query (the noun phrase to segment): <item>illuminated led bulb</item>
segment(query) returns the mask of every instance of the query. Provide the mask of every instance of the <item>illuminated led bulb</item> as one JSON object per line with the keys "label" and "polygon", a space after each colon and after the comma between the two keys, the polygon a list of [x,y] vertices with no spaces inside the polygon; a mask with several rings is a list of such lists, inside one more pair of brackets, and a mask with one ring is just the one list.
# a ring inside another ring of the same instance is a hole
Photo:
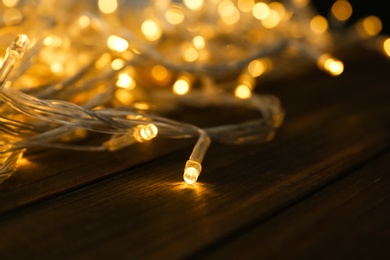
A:
{"label": "illuminated led bulb", "polygon": [[198,140],[190,156],[185,165],[183,177],[184,181],[189,184],[194,184],[197,180],[202,170],[202,168],[201,163],[204,157],[211,142],[210,138],[204,131],[200,130],[200,135]]}
{"label": "illuminated led bulb", "polygon": [[353,10],[351,5],[348,1],[344,0],[337,0],[332,6],[331,11],[333,16],[340,21],[345,21],[351,17]]}
{"label": "illuminated led bulb", "polygon": [[328,24],[327,19],[320,15],[315,15],[310,21],[310,27],[313,32],[317,34],[321,34],[326,32],[328,28]]}
{"label": "illuminated led bulb", "polygon": [[133,137],[139,142],[149,141],[150,140],[156,137],[158,133],[158,128],[153,124],[150,124],[146,125],[138,126],[135,131]]}
{"label": "illuminated led bulb", "polygon": [[29,43],[29,38],[25,35],[18,35],[16,38],[7,49],[6,51],[6,55],[1,68],[0,73],[0,91],[2,87],[2,86],[17,60],[19,60],[23,55]]}
{"label": "illuminated led bulb", "polygon": [[127,73],[123,72],[118,75],[118,79],[116,83],[116,84],[118,87],[123,88],[129,90],[133,89],[136,85],[136,84],[135,80]]}
{"label": "illuminated led bulb", "polygon": [[364,19],[356,24],[356,28],[358,33],[361,35],[360,36],[364,38],[374,36],[378,34],[382,29],[382,25],[383,26],[381,21],[378,17],[374,16],[369,16]]}
{"label": "illuminated led bulb", "polygon": [[145,37],[150,41],[154,41],[158,40],[161,36],[163,32],[160,26],[153,20],[149,20],[151,19],[144,21],[141,26],[141,30]]}
{"label": "illuminated led bulb", "polygon": [[137,126],[134,130],[127,134],[121,134],[113,135],[110,139],[110,140],[103,143],[103,147],[110,151],[114,151],[118,150],[135,143],[137,142],[141,143],[145,141],[148,141],[156,137],[158,133],[158,128],[153,124],[149,124],[147,125],[143,125]]}
{"label": "illuminated led bulb", "polygon": [[204,1],[202,0],[185,0],[183,1],[185,5],[186,6],[190,9],[195,11],[200,9],[204,4]]}
{"label": "illuminated led bulb", "polygon": [[389,58],[390,56],[390,38],[387,38],[383,43],[383,49],[385,53]]}
{"label": "illuminated led bulb", "polygon": [[266,19],[270,12],[270,9],[268,5],[262,2],[258,2],[260,3],[256,3],[252,10],[252,13],[255,18],[259,20],[261,20]]}
{"label": "illuminated led bulb", "polygon": [[173,93],[177,95],[184,95],[188,93],[190,91],[192,83],[190,77],[186,76],[180,76],[176,81],[173,86]]}
{"label": "illuminated led bulb", "polygon": [[323,54],[318,58],[317,63],[318,67],[329,73],[329,74],[333,76],[337,76],[341,74],[344,70],[344,65],[341,61],[334,58],[331,55],[327,54]]}
{"label": "illuminated led bulb", "polygon": [[189,184],[192,184],[196,182],[201,172],[202,168],[200,163],[196,161],[190,160],[189,159],[186,163],[183,176],[184,181]]}
{"label": "illuminated led bulb", "polygon": [[108,48],[114,51],[121,52],[122,52],[126,51],[129,45],[127,41],[124,39],[120,37],[115,35],[110,35],[107,40],[107,44]]}
{"label": "illuminated led bulb", "polygon": [[116,11],[118,6],[117,0],[99,0],[98,3],[99,10],[103,13],[108,14],[110,14]]}

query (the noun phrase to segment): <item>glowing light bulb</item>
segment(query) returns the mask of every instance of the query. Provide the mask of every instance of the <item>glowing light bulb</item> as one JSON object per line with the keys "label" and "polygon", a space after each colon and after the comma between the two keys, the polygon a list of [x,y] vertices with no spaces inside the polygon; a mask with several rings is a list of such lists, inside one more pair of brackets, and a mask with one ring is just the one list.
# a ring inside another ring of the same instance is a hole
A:
{"label": "glowing light bulb", "polygon": [[109,48],[110,49],[117,52],[122,52],[126,51],[129,45],[129,43],[124,39],[120,37],[115,35],[112,35],[108,37],[107,41],[107,45]]}
{"label": "glowing light bulb", "polygon": [[293,3],[298,7],[303,7],[307,6],[310,2],[310,0],[293,0]]}
{"label": "glowing light bulb", "polygon": [[194,184],[197,180],[199,176],[202,169],[201,165],[199,162],[191,160],[188,160],[186,163],[183,176],[184,181],[189,184]]}
{"label": "glowing light bulb", "polygon": [[150,41],[155,41],[159,39],[160,38],[162,34],[162,30],[158,24],[154,21],[149,19],[149,20],[144,21],[141,26],[141,30],[145,37]]}
{"label": "glowing light bulb", "polygon": [[143,142],[148,141],[156,137],[158,133],[158,128],[153,124],[148,124],[146,125],[140,125],[138,126],[127,134],[118,134],[114,135],[107,141],[103,143],[103,147],[110,151],[114,151],[118,150],[135,143],[138,142],[142,143]]}
{"label": "glowing light bulb", "polygon": [[241,84],[237,86],[234,93],[237,98],[242,99],[247,99],[251,97],[252,96],[252,92],[250,87],[248,85],[244,84]]}
{"label": "glowing light bulb", "polygon": [[269,12],[268,16],[261,20],[261,25],[262,23],[263,27],[270,29],[276,27],[280,22],[281,18],[279,13],[275,10],[271,9]]}
{"label": "glowing light bulb", "polygon": [[224,0],[220,2],[218,6],[218,12],[223,22],[224,21],[226,24],[230,24],[230,25],[234,24],[239,20],[240,16],[240,14],[238,10],[233,3],[229,0]]}
{"label": "glowing light bulb", "polygon": [[344,65],[341,61],[334,58],[328,54],[323,54],[318,58],[317,63],[318,67],[329,73],[329,74],[333,76],[337,76],[341,74],[344,70]]}
{"label": "glowing light bulb", "polygon": [[2,19],[5,25],[9,26],[18,24],[22,21],[23,17],[23,16],[22,12],[15,8],[9,8],[5,10],[4,10],[2,15]]}
{"label": "glowing light bulb", "polygon": [[205,46],[205,39],[201,36],[197,36],[193,38],[193,43],[195,48],[199,49],[203,49]]}
{"label": "glowing light bulb", "polygon": [[325,33],[328,28],[328,23],[326,19],[323,16],[319,15],[315,15],[310,21],[310,26],[311,30],[315,33],[320,34]]}
{"label": "glowing light bulb", "polygon": [[158,128],[153,124],[149,124],[145,125],[142,125],[137,127],[134,133],[134,138],[139,142],[149,141],[150,140],[156,137],[158,133]]}
{"label": "glowing light bulb", "polygon": [[260,59],[256,59],[258,60],[253,60],[253,61],[249,63],[248,68],[248,73],[253,77],[257,77],[261,75],[265,72],[267,68],[267,64],[264,60]]}
{"label": "glowing light bulb", "polygon": [[116,11],[118,6],[117,0],[99,0],[98,2],[98,6],[100,11],[105,14],[110,14]]}
{"label": "glowing light bulb", "polygon": [[5,6],[11,8],[9,7],[13,7],[16,6],[19,2],[19,0],[2,0],[2,1],[4,5]]}
{"label": "glowing light bulb", "polygon": [[78,19],[79,26],[80,25],[82,27],[88,27],[90,25],[91,21],[89,17],[84,15],[82,16]]}
{"label": "glowing light bulb", "polygon": [[199,57],[199,53],[197,49],[190,47],[189,47],[185,49],[183,54],[184,60],[186,60],[188,62],[192,62],[196,61]]}
{"label": "glowing light bulb", "polygon": [[185,0],[183,1],[185,5],[186,6],[190,9],[195,11],[200,9],[204,4],[204,1],[202,0]]}
{"label": "glowing light bulb", "polygon": [[118,79],[116,83],[116,84],[118,87],[123,88],[129,90],[133,89],[136,85],[136,84],[135,80],[127,73],[123,72],[118,75]]}
{"label": "glowing light bulb", "polygon": [[386,53],[389,58],[390,56],[390,38],[387,38],[383,43],[383,49],[385,53]]}
{"label": "glowing light bulb", "polygon": [[166,80],[169,76],[169,72],[165,67],[160,65],[157,65],[153,67],[151,72],[154,79],[159,80],[157,81],[162,81]]}
{"label": "glowing light bulb", "polygon": [[113,70],[120,70],[125,65],[125,61],[123,59],[117,58],[119,59],[116,59],[111,62],[111,66]]}
{"label": "glowing light bulb", "polygon": [[211,142],[211,140],[207,134],[202,130],[200,130],[200,135],[198,140],[190,156],[185,165],[183,177],[184,181],[189,184],[192,184],[196,182],[202,170],[202,168],[201,163],[208,148]]}
{"label": "glowing light bulb", "polygon": [[59,62],[53,62],[50,66],[50,70],[55,74],[59,74],[63,72],[64,68],[63,64]]}
{"label": "glowing light bulb", "polygon": [[255,18],[259,20],[263,20],[264,19],[269,15],[270,11],[270,10],[267,4],[263,3],[264,2],[260,2],[256,4],[255,5],[252,10],[252,13]]}
{"label": "glowing light bulb", "polygon": [[374,16],[369,16],[363,20],[363,27],[365,31],[369,36],[373,36],[378,34],[382,29],[382,23],[380,19],[378,17]]}
{"label": "glowing light bulb", "polygon": [[2,67],[0,69],[0,90],[2,89],[10,72],[14,66],[17,60],[19,60],[23,55],[26,49],[29,44],[29,38],[25,35],[20,34],[16,38],[7,49],[6,51],[6,55],[3,61]]}
{"label": "glowing light bulb", "polygon": [[170,23],[174,25],[177,25],[183,22],[184,18],[184,16],[183,12],[180,7],[181,6],[174,5],[176,6],[172,6],[171,8],[166,11],[165,16],[166,20]]}
{"label": "glowing light bulb", "polygon": [[344,0],[337,0],[332,6],[331,11],[334,17],[340,21],[345,21],[351,17],[353,11],[352,6],[348,1]]}
{"label": "glowing light bulb", "polygon": [[189,78],[185,76],[182,76],[177,79],[178,80],[174,83],[173,88],[173,93],[177,95],[184,95],[188,93],[191,87],[191,82]]}
{"label": "glowing light bulb", "polygon": [[243,12],[251,12],[255,4],[254,0],[238,0],[237,4],[239,9]]}

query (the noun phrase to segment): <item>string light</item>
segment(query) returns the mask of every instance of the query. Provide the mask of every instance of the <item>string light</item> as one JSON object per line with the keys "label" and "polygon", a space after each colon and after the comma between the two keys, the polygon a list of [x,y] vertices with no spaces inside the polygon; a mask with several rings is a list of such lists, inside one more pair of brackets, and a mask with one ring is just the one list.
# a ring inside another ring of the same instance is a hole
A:
{"label": "string light", "polygon": [[[42,0],[27,4],[14,0],[2,0],[1,17],[5,33],[0,34],[2,44],[11,42],[1,62],[0,83],[0,182],[12,176],[22,159],[25,150],[34,147],[69,149],[95,152],[107,150],[116,151],[133,144],[142,144],[156,138],[198,138],[193,150],[185,165],[183,177],[188,184],[196,183],[202,170],[202,161],[212,141],[230,144],[249,144],[270,141],[283,120],[284,112],[278,99],[274,96],[257,94],[255,88],[263,77],[271,76],[282,77],[298,58],[303,62],[316,62],[319,68],[333,76],[342,75],[344,64],[331,54],[340,45],[377,37],[383,27],[379,17],[370,16],[345,29],[347,40],[333,37],[332,27],[336,21],[343,25],[352,15],[352,6],[347,0],[337,0],[332,6],[329,20],[315,13],[307,0],[291,0],[281,1],[225,0],[213,1],[193,0],[153,2],[146,7],[129,2],[123,3],[116,0],[100,0],[95,3],[70,1],[57,2]],[[186,122],[175,121],[159,115],[179,109],[182,105],[205,106],[240,106],[257,110],[260,117],[249,121],[207,128],[201,128]],[[72,142],[86,137],[90,131],[108,136],[104,142],[93,145],[82,145]],[[390,58],[390,42],[388,38],[380,38],[380,51]],[[13,33],[22,33],[12,43],[9,37]],[[51,16],[54,10],[62,11]],[[127,15],[132,12],[138,15]]]}

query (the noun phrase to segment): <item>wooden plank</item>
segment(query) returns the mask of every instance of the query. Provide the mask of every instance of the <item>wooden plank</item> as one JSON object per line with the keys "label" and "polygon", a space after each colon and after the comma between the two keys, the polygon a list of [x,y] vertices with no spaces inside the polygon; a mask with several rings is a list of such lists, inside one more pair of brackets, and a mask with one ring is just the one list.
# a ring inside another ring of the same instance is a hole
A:
{"label": "wooden plank", "polygon": [[67,192],[76,189],[119,173],[122,171],[182,149],[189,146],[194,141],[186,140],[179,142],[170,142],[167,140],[153,140],[149,143],[137,144],[130,147],[113,153],[105,152],[100,152],[92,153],[76,151],[66,151],[53,149],[39,150],[27,155],[23,160],[17,172],[9,179],[0,185],[0,215],[9,213],[23,207]]}
{"label": "wooden plank", "polygon": [[[274,142],[260,146],[233,146],[213,145],[204,162],[204,172],[197,186],[185,186],[181,181],[182,167],[191,149],[161,158],[61,196],[15,212],[0,219],[0,250],[4,258],[33,256],[50,257],[121,257],[125,256],[152,258],[181,258],[223,244],[242,232],[267,220],[276,214],[341,178],[354,169],[364,164],[388,149],[389,132],[388,87],[388,81],[380,79],[381,72],[368,72],[348,74],[337,83],[339,88],[337,96],[324,90],[331,81],[319,74],[312,81],[319,82],[318,91],[308,92],[310,78],[306,78],[306,87],[290,92],[305,93],[303,102],[297,99],[290,102],[293,119],[289,118]],[[368,75],[376,76],[378,80],[371,88],[372,92],[364,92]],[[318,92],[329,94],[319,100]],[[352,83],[346,79],[356,77]],[[318,107],[311,107],[318,102]],[[297,108],[292,107],[298,102]]]}
{"label": "wooden plank", "polygon": [[253,259],[390,259],[390,227],[388,221],[390,217],[390,153],[387,153],[356,172],[350,174],[346,177],[266,221],[261,223],[241,236],[233,237],[228,242],[219,244],[218,247],[203,251],[202,254],[212,259],[234,258]]}

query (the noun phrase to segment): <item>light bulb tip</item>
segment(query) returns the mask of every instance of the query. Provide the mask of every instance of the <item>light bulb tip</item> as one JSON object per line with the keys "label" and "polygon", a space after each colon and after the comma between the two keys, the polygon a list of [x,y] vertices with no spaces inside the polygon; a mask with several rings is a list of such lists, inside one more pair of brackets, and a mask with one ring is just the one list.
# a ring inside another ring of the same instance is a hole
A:
{"label": "light bulb tip", "polygon": [[198,171],[194,168],[192,167],[186,168],[183,176],[184,181],[188,184],[194,184],[197,180],[199,175]]}

